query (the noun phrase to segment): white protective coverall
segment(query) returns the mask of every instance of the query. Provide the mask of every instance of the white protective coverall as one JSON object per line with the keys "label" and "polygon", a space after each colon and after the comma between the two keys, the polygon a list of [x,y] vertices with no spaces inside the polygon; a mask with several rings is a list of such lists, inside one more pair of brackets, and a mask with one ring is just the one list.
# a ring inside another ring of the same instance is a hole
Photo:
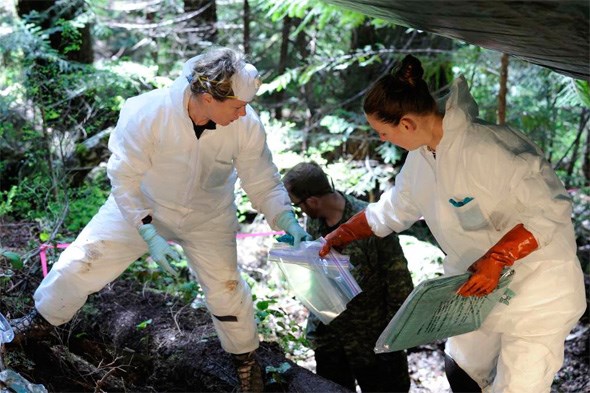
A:
{"label": "white protective coverall", "polygon": [[230,353],[244,353],[256,349],[259,343],[249,287],[241,278],[237,265],[236,241],[237,223],[234,188],[238,176],[254,207],[263,213],[273,228],[278,229],[274,223],[279,214],[291,208],[290,201],[269,151],[263,126],[254,110],[248,105],[244,116],[226,126],[219,126],[214,130],[207,130],[197,139],[188,111],[190,90],[186,77],[192,73],[193,58],[186,63],[182,73],[169,88],[159,89],[128,99],[122,109],[118,123],[109,141],[110,157],[107,168],[113,191],[105,204],[62,255],[34,294],[36,308],[44,318],[55,326],[69,321],[86,300],[88,295],[97,291],[116,278],[134,261],[148,251],[148,247],[137,231],[143,218],[150,214],[160,235],[181,245],[202,288],[223,348]]}
{"label": "white protective coverall", "polygon": [[[392,188],[366,210],[367,221],[376,235],[381,236],[407,229],[422,216],[446,255],[444,265],[445,275],[455,275],[463,273],[507,232],[520,222],[533,234],[539,245],[538,249],[514,264],[515,276],[510,287],[516,294],[508,306],[499,303],[477,331],[449,338],[445,350],[485,391],[523,393],[549,392],[555,374],[563,363],[564,340],[585,309],[585,295],[582,272],[576,254],[576,247],[571,215],[571,201],[565,189],[538,148],[523,134],[506,127],[485,124],[476,118],[478,110],[464,79],[460,78],[454,81],[446,106],[443,122],[443,137],[436,150],[436,159],[425,147],[410,152]],[[448,200],[463,201],[467,196],[475,199],[461,207],[455,207]]]}

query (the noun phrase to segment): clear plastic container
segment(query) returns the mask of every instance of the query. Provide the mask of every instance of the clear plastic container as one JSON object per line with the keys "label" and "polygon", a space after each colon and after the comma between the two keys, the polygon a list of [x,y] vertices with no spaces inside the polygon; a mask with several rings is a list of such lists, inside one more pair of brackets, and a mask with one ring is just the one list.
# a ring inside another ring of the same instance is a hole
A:
{"label": "clear plastic container", "polygon": [[6,319],[2,313],[0,313],[0,345],[2,344],[11,342],[14,338],[14,332],[10,324],[7,319]]}
{"label": "clear plastic container", "polygon": [[341,313],[345,310],[348,302],[361,292],[361,288],[350,273],[351,265],[347,256],[331,251],[326,258],[320,258],[318,254],[325,241],[323,238],[312,242],[302,242],[299,247],[295,248],[282,243],[275,243],[269,253],[268,261],[277,263],[295,296],[308,310],[319,318],[324,324],[328,324]]}

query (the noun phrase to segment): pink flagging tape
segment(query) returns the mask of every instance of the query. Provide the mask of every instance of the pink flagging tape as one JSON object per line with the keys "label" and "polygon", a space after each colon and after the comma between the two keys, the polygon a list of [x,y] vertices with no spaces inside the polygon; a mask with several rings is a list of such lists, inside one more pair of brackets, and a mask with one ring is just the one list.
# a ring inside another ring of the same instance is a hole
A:
{"label": "pink flagging tape", "polygon": [[268,232],[248,233],[237,233],[236,238],[240,239],[249,237],[266,236],[283,235],[286,233],[283,231],[272,231]]}
{"label": "pink flagging tape", "polygon": [[43,275],[44,277],[47,276],[48,271],[47,262],[46,250],[49,248],[54,248],[63,249],[67,248],[70,244],[71,243],[60,243],[55,246],[48,244],[42,244],[39,249],[40,249],[40,257]]}
{"label": "pink flagging tape", "polygon": [[[43,277],[47,276],[48,272],[47,257],[46,250],[50,248],[54,248],[63,249],[67,248],[71,243],[58,243],[57,245],[45,244],[40,245],[39,249],[40,251],[40,258],[43,276]],[[267,236],[282,235],[286,233],[283,231],[268,231],[270,232],[246,233],[238,233],[236,236],[237,239],[241,239],[250,237]]]}

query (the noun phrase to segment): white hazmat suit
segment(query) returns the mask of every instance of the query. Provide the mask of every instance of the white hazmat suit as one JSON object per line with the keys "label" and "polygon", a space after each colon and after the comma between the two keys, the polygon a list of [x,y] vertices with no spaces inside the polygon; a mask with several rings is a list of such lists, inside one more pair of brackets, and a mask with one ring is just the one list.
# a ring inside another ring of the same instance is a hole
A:
{"label": "white hazmat suit", "polygon": [[[405,230],[422,216],[446,255],[444,262],[445,275],[462,274],[507,232],[520,222],[532,233],[540,247],[526,257],[514,263],[515,276],[510,287],[516,294],[507,305],[499,304],[477,331],[447,339],[446,352],[486,391],[509,393],[548,393],[555,374],[563,363],[564,340],[585,309],[585,295],[582,272],[576,256],[576,246],[571,217],[571,201],[565,189],[538,148],[524,135],[507,127],[489,125],[477,120],[477,105],[469,93],[465,79],[459,78],[453,84],[446,106],[443,122],[443,137],[436,150],[436,158],[424,147],[409,153],[393,188],[366,209],[367,221],[376,235],[381,236]],[[464,201],[466,197],[474,199],[457,208],[450,200]]]}
{"label": "white hazmat suit", "polygon": [[272,227],[278,229],[275,222],[280,213],[291,210],[289,197],[283,186],[267,145],[265,132],[259,118],[250,106],[246,106],[246,115],[225,126],[217,125],[216,130],[205,130],[201,137],[197,139],[187,108],[191,92],[186,78],[192,74],[193,58],[186,63],[182,73],[169,88],[159,89],[128,99],[122,109],[118,123],[109,141],[110,157],[107,170],[112,186],[112,193],[96,215],[61,256],[35,293],[36,308],[43,317],[53,325],[60,325],[70,320],[86,301],[88,295],[97,291],[116,278],[134,261],[148,251],[148,246],[138,232],[142,219],[150,214],[160,235],[181,245],[202,288],[223,348],[228,352],[237,354],[249,352],[259,347],[250,289],[240,276],[237,265],[236,243],[237,221],[234,188],[238,176],[253,206],[264,214]]}

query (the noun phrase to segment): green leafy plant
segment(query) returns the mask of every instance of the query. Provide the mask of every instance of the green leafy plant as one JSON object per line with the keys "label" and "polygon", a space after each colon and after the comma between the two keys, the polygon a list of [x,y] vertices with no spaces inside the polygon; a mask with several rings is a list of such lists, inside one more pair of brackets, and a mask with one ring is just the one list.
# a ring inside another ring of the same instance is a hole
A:
{"label": "green leafy plant", "polygon": [[15,270],[24,268],[23,267],[23,262],[21,256],[17,253],[13,251],[5,250],[0,248],[0,256],[5,258],[10,262],[12,269],[16,269]]}
{"label": "green leafy plant", "polygon": [[280,307],[276,306],[278,300],[269,298],[259,299],[253,293],[253,299],[255,306],[256,316],[259,332],[266,340],[278,342],[281,347],[288,353],[292,353],[304,352],[304,348],[309,346],[304,334],[303,327],[288,313]]}
{"label": "green leafy plant", "polygon": [[80,50],[82,42],[82,35],[79,29],[84,26],[72,20],[65,20],[61,18],[56,21],[55,26],[61,29],[61,36],[63,44],[63,53],[66,54],[70,52],[76,51]]}
{"label": "green leafy plant", "polygon": [[153,323],[152,319],[147,319],[149,320],[145,320],[136,325],[136,329],[140,331],[145,329],[150,325]]}
{"label": "green leafy plant", "polygon": [[291,365],[286,362],[282,362],[278,367],[270,366],[266,366],[265,371],[267,376],[269,376],[269,380],[268,383],[275,384],[280,384],[285,382],[284,375],[291,369]]}
{"label": "green leafy plant", "polygon": [[78,233],[91,219],[95,215],[106,200],[109,194],[109,191],[93,185],[88,185],[88,186],[73,190],[72,194],[69,198],[69,212],[64,223],[65,228],[72,233]]}
{"label": "green leafy plant", "polygon": [[15,185],[12,185],[8,191],[0,191],[0,217],[12,212],[14,208],[13,203],[15,197],[19,188]]}

